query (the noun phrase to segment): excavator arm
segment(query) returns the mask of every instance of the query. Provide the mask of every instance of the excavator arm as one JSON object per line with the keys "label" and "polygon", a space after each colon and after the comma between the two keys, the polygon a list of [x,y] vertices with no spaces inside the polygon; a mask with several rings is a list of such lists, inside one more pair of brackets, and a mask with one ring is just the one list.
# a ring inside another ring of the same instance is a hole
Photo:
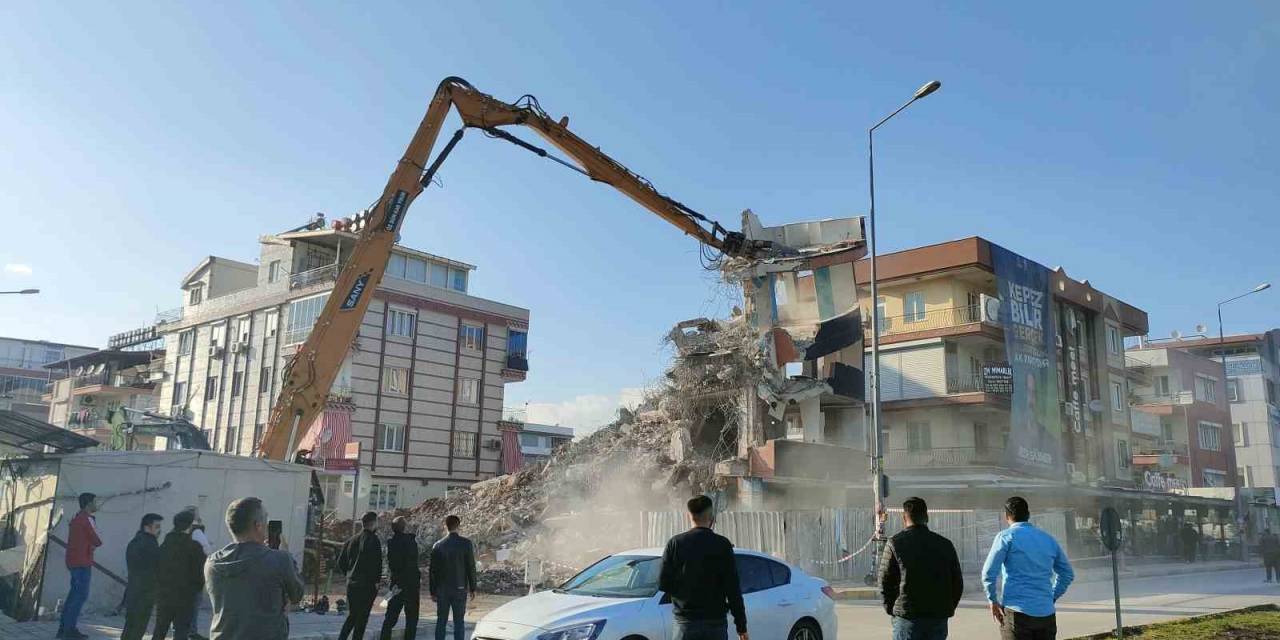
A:
{"label": "excavator arm", "polygon": [[[510,105],[481,92],[461,78],[449,77],[440,83],[424,117],[379,199],[372,209],[314,327],[285,370],[281,389],[258,447],[258,456],[279,460],[289,459],[305,429],[324,411],[326,396],[355,337],[383,273],[410,204],[431,182],[437,170],[468,128],[475,128],[562,163],[616,189],[703,244],[729,256],[757,256],[771,251],[769,242],[746,239],[741,233],[731,232],[679,202],[658,192],[650,183],[568,130],[567,118],[556,121],[543,112],[536,99],[528,95]],[[526,126],[578,164],[567,163],[501,129],[515,125]],[[451,107],[458,112],[463,125],[428,166],[432,151]]]}

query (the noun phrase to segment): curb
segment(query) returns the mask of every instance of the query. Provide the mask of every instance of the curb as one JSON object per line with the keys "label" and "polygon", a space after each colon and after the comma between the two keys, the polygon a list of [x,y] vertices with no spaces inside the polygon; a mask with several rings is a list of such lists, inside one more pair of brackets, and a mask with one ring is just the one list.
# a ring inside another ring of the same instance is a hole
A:
{"label": "curb", "polygon": [[880,600],[880,593],[878,589],[874,587],[852,587],[850,588],[837,588],[833,589],[836,601],[855,601]]}

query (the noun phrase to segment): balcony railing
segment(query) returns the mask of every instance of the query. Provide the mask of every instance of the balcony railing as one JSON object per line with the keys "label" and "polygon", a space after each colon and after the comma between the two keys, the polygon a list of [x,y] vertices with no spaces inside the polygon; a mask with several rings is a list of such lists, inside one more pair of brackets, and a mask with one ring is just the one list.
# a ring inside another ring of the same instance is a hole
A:
{"label": "balcony railing", "polygon": [[502,422],[520,423],[522,424],[526,422],[526,410],[523,408],[504,408],[501,419]]}
{"label": "balcony railing", "polygon": [[328,394],[329,399],[336,402],[353,402],[354,397],[352,387],[348,385],[333,384]]}
{"label": "balcony railing", "polygon": [[943,468],[973,466],[988,466],[1002,462],[1002,451],[992,447],[956,447],[944,448],[934,447],[916,450],[906,449],[893,449],[885,452],[885,467],[891,470],[896,469]]}
{"label": "balcony railing", "polygon": [[289,285],[291,289],[305,288],[318,283],[336,281],[341,269],[341,264],[332,264],[319,268],[290,275]]}
{"label": "balcony railing", "polygon": [[1171,454],[1184,456],[1188,455],[1188,445],[1184,443],[1169,441],[1133,449],[1133,456],[1157,456],[1165,454]]}
{"label": "balcony railing", "polygon": [[981,374],[975,374],[971,372],[964,373],[955,373],[947,375],[946,389],[948,394],[961,393],[983,392],[983,382]]}
{"label": "balcony railing", "polygon": [[1194,397],[1191,391],[1184,391],[1168,394],[1131,394],[1131,404],[1138,405],[1188,405],[1194,403]]}
{"label": "balcony railing", "polygon": [[178,322],[182,320],[184,316],[184,310],[181,306],[177,308],[158,312],[155,318],[155,324],[160,325],[170,323]]}
{"label": "balcony railing", "polygon": [[889,335],[960,326],[982,322],[981,306],[976,304],[921,312],[882,318],[880,330],[882,335]]}
{"label": "balcony railing", "polygon": [[129,375],[128,376],[111,372],[77,376],[72,381],[72,389],[98,385],[125,388],[154,388],[154,382],[148,380],[144,377]]}

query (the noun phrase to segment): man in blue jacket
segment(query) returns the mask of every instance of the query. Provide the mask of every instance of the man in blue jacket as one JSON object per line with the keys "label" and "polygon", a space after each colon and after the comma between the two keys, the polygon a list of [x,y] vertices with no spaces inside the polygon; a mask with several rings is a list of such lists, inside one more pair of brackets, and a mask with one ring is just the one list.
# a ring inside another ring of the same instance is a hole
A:
{"label": "man in blue jacket", "polygon": [[[1074,578],[1074,573],[1063,549],[1051,535],[1031,524],[1028,502],[1020,497],[1012,497],[1005,502],[1005,517],[1010,526],[995,537],[982,571],[984,587],[990,604],[991,613],[1001,628],[1001,640],[1053,640],[1056,636],[1055,602],[1066,592]],[[997,577],[1002,578],[1002,591],[997,595]]]}

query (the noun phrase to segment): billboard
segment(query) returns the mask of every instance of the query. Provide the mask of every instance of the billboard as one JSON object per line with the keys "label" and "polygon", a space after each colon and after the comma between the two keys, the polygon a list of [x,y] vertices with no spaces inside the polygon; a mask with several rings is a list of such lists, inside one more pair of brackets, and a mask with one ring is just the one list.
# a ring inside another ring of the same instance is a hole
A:
{"label": "billboard", "polygon": [[1000,324],[1003,328],[1007,359],[1013,374],[1013,390],[1010,401],[1010,431],[1005,463],[1011,468],[1042,477],[1062,477],[1064,473],[1059,387],[1056,380],[1057,362],[1051,307],[1050,272],[1046,267],[992,243],[991,256],[1001,300]]}

